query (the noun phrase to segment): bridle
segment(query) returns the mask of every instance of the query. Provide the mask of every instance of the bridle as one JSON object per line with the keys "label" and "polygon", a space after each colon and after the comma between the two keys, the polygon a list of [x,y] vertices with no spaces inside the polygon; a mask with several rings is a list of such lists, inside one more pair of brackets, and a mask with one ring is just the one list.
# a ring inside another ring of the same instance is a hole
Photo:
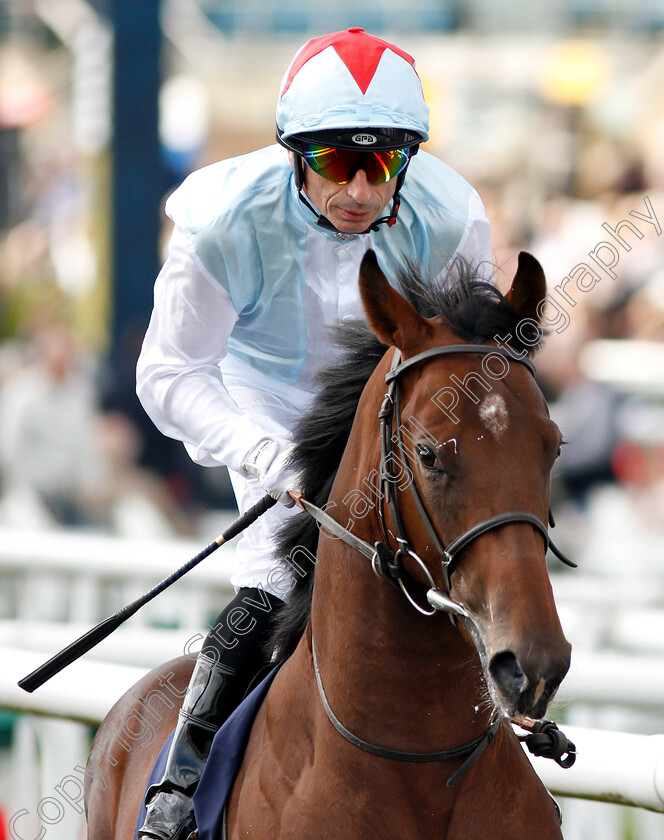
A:
{"label": "bridle", "polygon": [[[408,483],[420,517],[427,529],[441,562],[445,590],[439,588],[425,563],[416,553],[408,540],[394,490],[395,486],[402,478],[394,473],[395,454],[393,443],[397,445],[401,458],[398,463],[408,464],[408,452],[403,440],[398,382],[403,373],[418,364],[443,355],[462,354],[497,355],[525,366],[534,377],[536,373],[534,365],[528,358],[517,356],[502,347],[469,344],[441,346],[426,350],[402,362],[400,350],[395,349],[390,369],[386,375],[387,391],[378,414],[380,422],[381,456],[379,475],[378,508],[383,538],[372,545],[358,537],[324,511],[298,493],[291,494],[298,504],[304,509],[327,531],[369,559],[375,574],[399,587],[413,607],[424,615],[431,616],[441,611],[449,613],[452,617],[469,615],[465,607],[453,600],[450,594],[451,567],[463,549],[480,536],[504,525],[519,522],[532,525],[543,537],[546,550],[550,549],[561,561],[571,567],[577,567],[553,543],[544,522],[533,513],[514,510],[496,514],[472,526],[454,539],[445,547],[430,518],[413,477]],[[431,609],[426,608],[417,603],[407,589],[404,581],[407,576],[402,560],[410,557],[421,569],[428,583],[427,600]],[[396,534],[395,539],[399,546],[395,552],[389,546],[391,540],[386,522],[385,507],[388,503]],[[549,525],[556,525],[549,510]]]}
{"label": "bridle", "polygon": [[[408,452],[403,440],[398,382],[403,373],[418,364],[439,356],[466,353],[485,355],[497,355],[524,365],[534,377],[536,369],[529,359],[519,357],[500,347],[481,345],[450,345],[431,348],[401,362],[401,352],[396,348],[386,377],[387,391],[378,414],[380,421],[381,454],[378,495],[378,509],[384,541],[372,545],[356,536],[320,508],[309,502],[300,493],[292,493],[293,498],[326,530],[369,559],[376,575],[398,586],[415,609],[427,616],[446,611],[454,622],[457,617],[472,618],[466,608],[452,599],[450,592],[451,567],[463,549],[480,536],[504,525],[518,522],[532,525],[543,537],[546,551],[549,547],[561,561],[572,567],[577,565],[565,557],[552,542],[546,524],[533,513],[516,510],[495,514],[470,527],[445,546],[429,516],[413,476],[408,485],[413,496],[420,517],[427,529],[441,562],[445,589],[441,590],[436,584],[430,571],[408,541],[394,490],[395,484],[402,479],[394,474],[395,444],[401,456],[400,463],[405,467],[408,463]],[[391,749],[366,742],[350,731],[334,713],[326,695],[319,668],[312,634],[311,643],[313,667],[320,698],[329,721],[344,738],[359,749],[384,758],[410,762],[434,762],[466,757],[465,761],[448,781],[447,787],[454,785],[482,754],[494,738],[500,723],[500,716],[495,714],[488,728],[476,739],[458,747],[437,752],[417,753]],[[530,752],[553,758],[562,766],[571,766],[575,758],[575,748],[551,721],[542,721],[542,726],[548,727],[544,740],[545,746],[527,743]],[[427,597],[430,610],[417,603],[404,584],[405,571],[401,560],[405,557],[411,558],[422,570],[429,586]],[[385,504],[389,504],[398,550],[389,549],[390,537],[385,514]],[[526,742],[543,737],[538,729],[536,734],[526,737]],[[549,511],[549,523],[554,526],[553,517]]]}
{"label": "bridle", "polygon": [[[408,451],[404,443],[400,404],[399,380],[407,370],[430,359],[446,355],[459,354],[497,355],[525,366],[534,377],[536,373],[533,363],[526,357],[518,357],[501,347],[481,345],[448,345],[429,349],[402,362],[400,350],[395,350],[389,372],[386,376],[387,390],[378,415],[380,420],[381,458],[378,508],[385,545],[389,545],[390,539],[385,516],[385,504],[388,503],[395,530],[395,539],[399,546],[396,552],[382,552],[374,564],[374,571],[382,577],[395,580],[413,606],[423,614],[432,615],[441,609],[451,612],[459,612],[450,608],[451,571],[453,563],[468,545],[483,534],[507,524],[519,522],[530,524],[543,536],[546,550],[550,549],[562,562],[575,567],[551,541],[546,524],[532,512],[513,510],[496,514],[470,527],[445,546],[428,513],[413,476],[408,485],[421,520],[427,529],[433,546],[440,559],[445,589],[441,592],[448,600],[438,598],[438,604],[431,603],[431,611],[421,607],[405,588],[401,559],[410,557],[422,570],[430,585],[429,591],[440,592],[427,566],[413,549],[408,539],[397,501],[395,486],[403,478],[394,473],[395,459],[406,468],[409,460]],[[553,525],[553,518],[549,512],[549,523]]]}

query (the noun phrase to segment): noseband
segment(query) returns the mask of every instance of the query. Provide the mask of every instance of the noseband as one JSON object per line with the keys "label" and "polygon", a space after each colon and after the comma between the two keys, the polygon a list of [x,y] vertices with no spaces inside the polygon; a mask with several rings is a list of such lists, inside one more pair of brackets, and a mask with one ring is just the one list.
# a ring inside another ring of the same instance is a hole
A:
{"label": "noseband", "polygon": [[[525,357],[521,358],[500,347],[480,345],[452,345],[432,348],[401,362],[401,352],[396,348],[386,380],[388,389],[379,412],[381,445],[379,511],[384,540],[389,546],[390,536],[387,528],[384,507],[388,503],[395,529],[395,538],[399,546],[396,552],[377,550],[373,568],[379,576],[396,581],[412,605],[423,614],[431,615],[440,610],[464,615],[465,609],[450,599],[452,565],[462,551],[477,538],[494,529],[517,522],[530,524],[542,535],[546,550],[550,549],[561,561],[571,566],[576,566],[564,556],[552,542],[546,524],[533,513],[513,510],[494,515],[470,527],[445,546],[428,514],[413,475],[408,484],[421,520],[426,527],[441,563],[445,590],[441,591],[436,585],[425,563],[415,552],[409,542],[398,505],[394,487],[404,477],[395,475],[394,464],[397,459],[405,468],[408,464],[408,452],[403,440],[400,405],[399,380],[403,373],[416,365],[436,357],[455,354],[497,355],[525,366],[534,377],[536,372],[533,363]],[[405,588],[401,559],[409,556],[422,570],[429,583],[428,599],[432,609],[428,610],[417,603]],[[553,518],[549,512],[549,522],[553,526]],[[397,427],[393,434],[393,424]]]}

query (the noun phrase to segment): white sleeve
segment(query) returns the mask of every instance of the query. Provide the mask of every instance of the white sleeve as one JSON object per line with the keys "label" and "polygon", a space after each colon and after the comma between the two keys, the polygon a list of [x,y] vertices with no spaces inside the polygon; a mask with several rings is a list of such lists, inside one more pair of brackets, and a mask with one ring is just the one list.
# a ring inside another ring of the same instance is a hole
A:
{"label": "white sleeve", "polygon": [[240,472],[246,455],[264,437],[289,437],[287,430],[268,417],[243,413],[232,399],[224,385],[219,363],[227,354],[227,342],[238,316],[227,292],[207,274],[197,258],[187,235],[176,227],[170,242],[168,257],[155,283],[154,307],[137,366],[137,394],[145,410],[162,433],[183,442],[193,460],[205,466],[225,465]]}
{"label": "white sleeve", "polygon": [[486,279],[493,283],[493,262],[491,246],[491,228],[482,202],[476,190],[472,189],[470,194],[468,205],[468,216],[465,230],[455,255],[463,258],[477,267],[480,274]]}

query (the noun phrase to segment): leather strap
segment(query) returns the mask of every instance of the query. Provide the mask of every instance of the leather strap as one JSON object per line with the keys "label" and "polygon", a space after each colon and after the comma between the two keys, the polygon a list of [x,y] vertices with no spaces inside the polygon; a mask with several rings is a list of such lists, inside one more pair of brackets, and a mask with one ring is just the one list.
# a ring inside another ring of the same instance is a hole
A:
{"label": "leather strap", "polygon": [[386,376],[386,383],[396,379],[412,366],[432,358],[444,355],[453,355],[473,353],[486,356],[491,355],[497,355],[524,365],[535,378],[536,369],[532,361],[525,356],[522,357],[502,347],[495,347],[491,345],[470,345],[454,345],[435,347],[422,352],[402,362],[391,369]]}
{"label": "leather strap", "polygon": [[373,755],[388,759],[416,763],[428,763],[451,760],[457,758],[468,756],[467,760],[453,775],[448,781],[447,786],[451,788],[482,754],[491,742],[499,728],[501,720],[500,714],[496,714],[489,727],[478,738],[453,748],[432,752],[414,752],[398,750],[371,744],[353,733],[342,723],[332,710],[324,689],[316,655],[314,640],[312,634],[312,659],[317,686],[323,707],[329,720],[337,731],[354,746]]}
{"label": "leather strap", "polygon": [[536,515],[523,511],[508,511],[490,517],[469,528],[450,543],[444,551],[445,557],[444,561],[447,565],[453,560],[455,555],[459,553],[470,543],[475,539],[491,530],[506,524],[521,522],[530,524],[543,536],[546,550],[551,542],[545,524]]}
{"label": "leather strap", "polygon": [[367,558],[373,560],[376,550],[371,544],[359,538],[335,520],[321,508],[306,500],[302,494],[298,493],[291,493],[291,495],[297,503],[319,523],[322,527]]}

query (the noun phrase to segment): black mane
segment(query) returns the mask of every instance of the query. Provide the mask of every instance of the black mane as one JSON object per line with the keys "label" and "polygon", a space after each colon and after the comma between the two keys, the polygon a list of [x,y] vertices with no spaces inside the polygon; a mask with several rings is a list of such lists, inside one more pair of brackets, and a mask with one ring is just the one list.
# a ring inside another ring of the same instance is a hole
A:
{"label": "black mane", "polygon": [[[310,410],[299,422],[294,432],[294,452],[291,463],[302,475],[301,487],[305,498],[321,507],[327,500],[346,445],[360,396],[369,378],[388,348],[371,332],[362,320],[348,322],[334,330],[335,341],[341,352],[337,362],[317,375],[317,382],[320,390]],[[287,656],[293,651],[307,623],[309,616],[319,530],[315,520],[304,511],[285,522],[277,536],[277,556],[295,570],[295,581],[285,606],[278,613],[274,641],[279,657]]]}
{"label": "black mane", "polygon": [[[359,398],[370,376],[388,348],[372,333],[364,322],[357,320],[334,329],[334,339],[341,352],[336,362],[317,376],[319,391],[310,410],[301,420],[294,431],[294,453],[291,464],[302,474],[302,490],[305,497],[320,507],[326,502],[349,436]],[[435,282],[423,276],[413,263],[408,262],[398,275],[400,290],[424,317],[439,317],[465,342],[480,344],[500,336],[518,351],[534,352],[533,346],[523,344],[517,335],[518,315],[495,286],[481,279],[467,262],[457,261],[445,282]],[[309,618],[319,529],[312,517],[303,512],[289,519],[277,535],[277,555],[295,571],[295,582],[285,607],[279,611],[273,640],[279,657],[287,656],[293,651]]]}

